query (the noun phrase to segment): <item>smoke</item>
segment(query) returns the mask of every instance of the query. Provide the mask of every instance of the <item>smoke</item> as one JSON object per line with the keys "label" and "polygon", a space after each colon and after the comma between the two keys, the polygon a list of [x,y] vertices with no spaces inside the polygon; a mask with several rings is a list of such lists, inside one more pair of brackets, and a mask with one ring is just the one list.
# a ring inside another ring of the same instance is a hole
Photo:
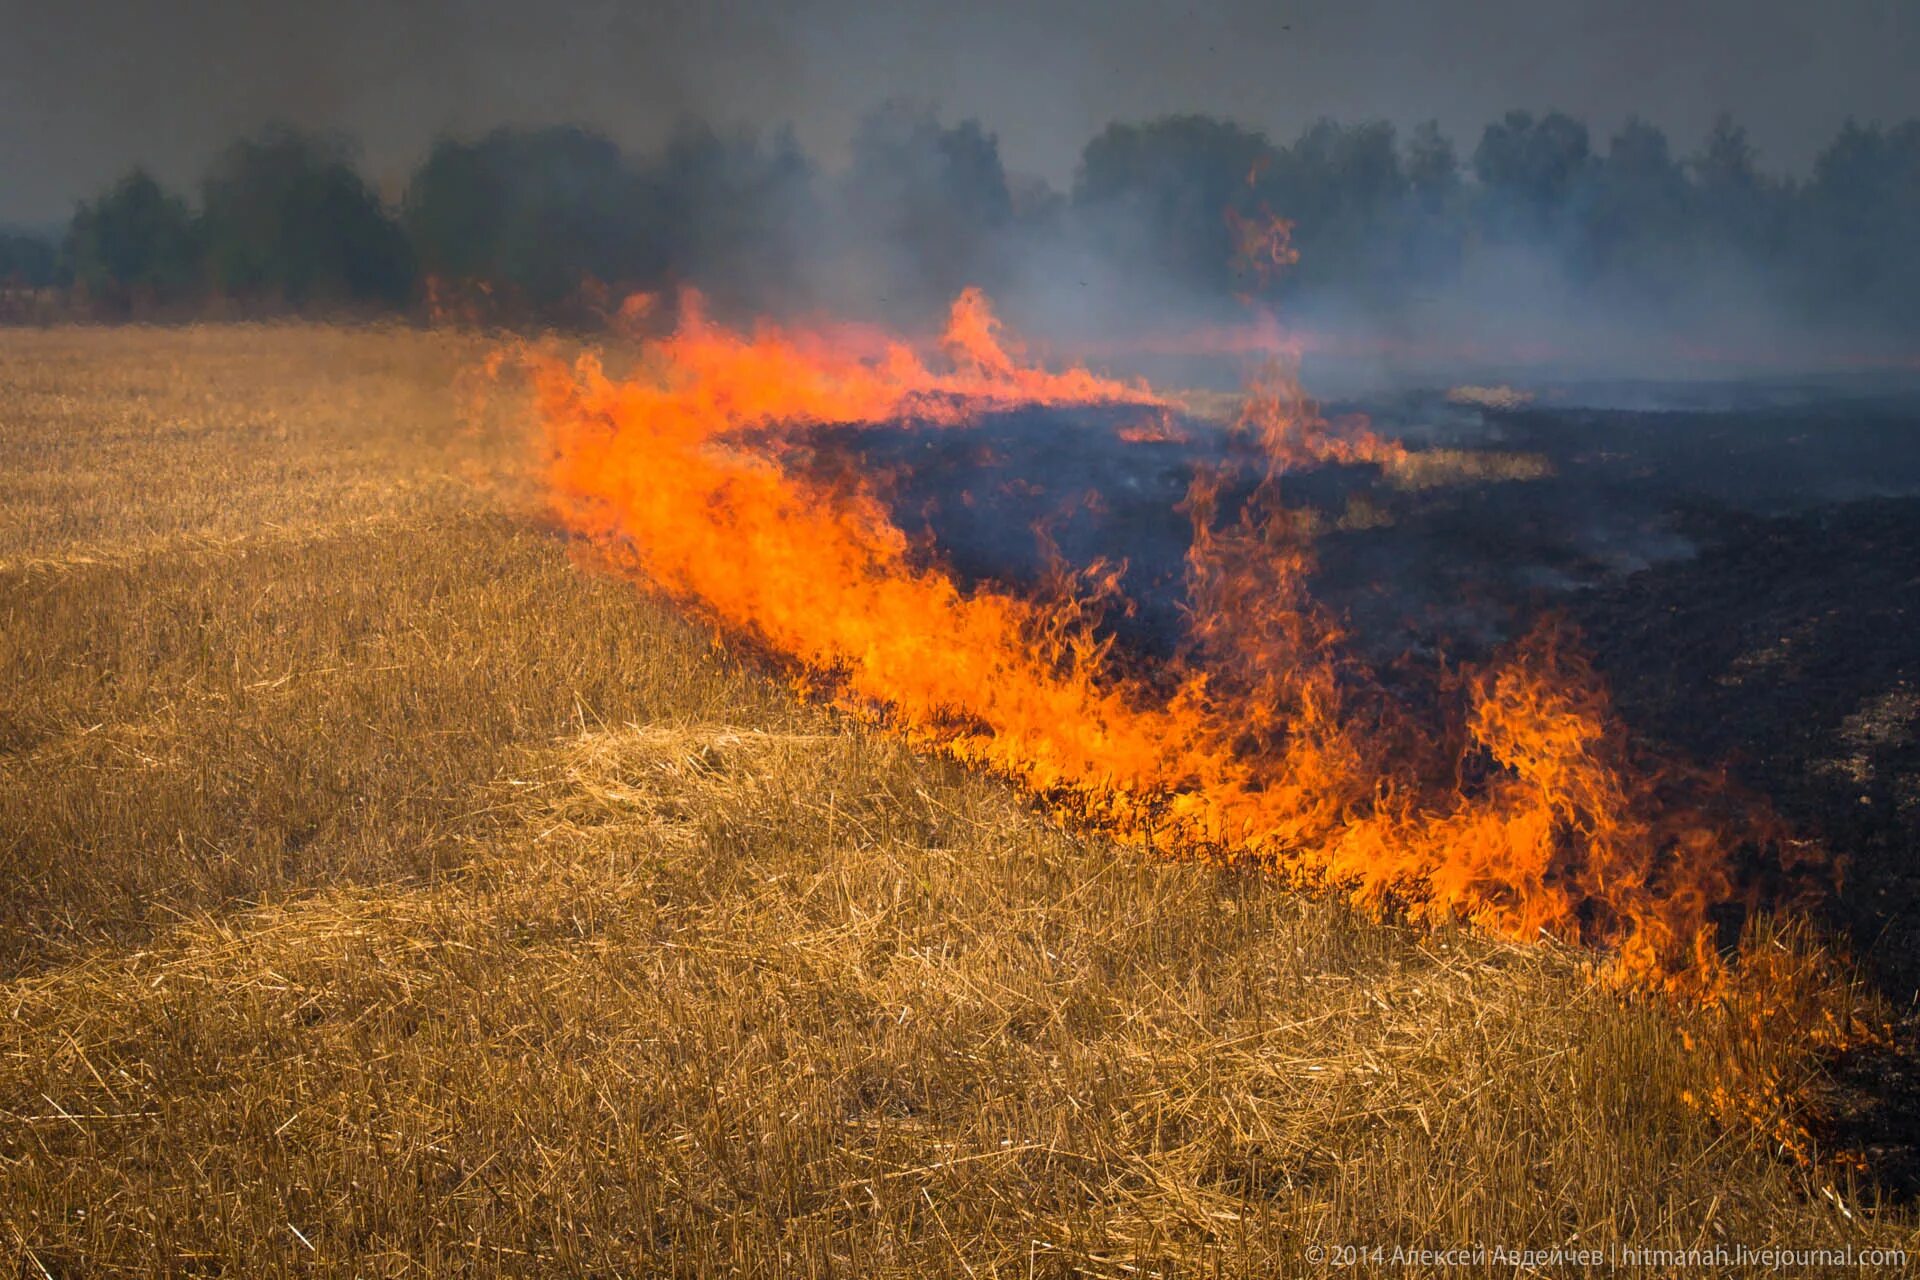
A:
{"label": "smoke", "polygon": [[[0,45],[0,217],[38,217],[105,188],[133,162],[187,194],[225,143],[270,121],[361,139],[367,185],[401,209],[422,275],[496,287],[549,316],[588,279],[611,292],[702,289],[722,314],[821,312],[921,326],[963,285],[986,286],[1023,330],[1061,348],[1153,363],[1189,358],[1191,379],[1228,380],[1213,364],[1277,345],[1303,352],[1311,375],[1354,390],[1461,374],[1703,376],[1910,362],[1920,326],[1920,268],[1910,251],[1920,203],[1920,127],[1844,123],[1920,113],[1920,92],[1904,71],[1920,28],[1897,6],[1652,5],[1303,3],[1285,13],[1234,2],[1183,13],[1148,4],[1003,6],[805,4],[532,10],[498,3],[404,11],[346,2],[320,20],[212,5],[168,16],[96,2],[17,13]],[[1275,287],[1236,275],[1231,218],[1288,220],[1301,259]]]}
{"label": "smoke", "polygon": [[[808,312],[922,327],[963,285],[984,285],[1016,326],[1056,352],[1191,384],[1229,386],[1260,356],[1299,356],[1322,394],[1351,395],[1477,379],[1551,385],[1608,378],[1709,381],[1920,368],[1920,271],[1906,247],[1920,208],[1920,126],[1845,130],[1827,146],[1814,181],[1795,184],[1761,172],[1740,127],[1725,120],[1684,159],[1657,128],[1633,120],[1600,151],[1570,116],[1513,112],[1485,129],[1469,159],[1433,124],[1403,139],[1389,125],[1317,123],[1285,147],[1235,123],[1194,115],[1109,126],[1086,144],[1070,190],[1007,174],[996,137],[973,119],[946,124],[931,108],[890,103],[861,122],[849,165],[836,172],[810,165],[743,243],[778,244],[793,256],[785,269],[759,270],[761,288],[732,270],[727,294],[747,311]],[[1298,261],[1276,273],[1249,271],[1236,228],[1285,223]],[[720,186],[694,222],[737,217],[741,188]],[[731,270],[727,255],[687,265],[685,281],[699,284]]]}
{"label": "smoke", "polygon": [[859,117],[875,102],[906,95],[933,99],[1001,134],[1010,168],[1066,186],[1085,142],[1109,120],[1142,120],[1177,111],[1212,112],[1290,138],[1319,117],[1388,119],[1408,128],[1432,116],[1463,140],[1513,104],[1556,103],[1605,132],[1636,110],[1688,137],[1701,136],[1721,109],[1748,121],[1771,164],[1798,174],[1846,117],[1893,120],[1920,112],[1920,92],[1910,74],[1920,17],[1909,5],[1861,0],[1811,6],[1786,0],[1698,0],[1685,6],[1596,0],[1343,0],[1222,0],[1196,7],[1131,0],[1058,0],[1048,4],[733,0],[725,5],[610,5],[591,0],[378,3],[344,0],[319,10],[212,0],[164,8],[112,0],[0,5],[0,222],[50,223],[137,161],[181,187],[230,139],[273,119],[362,139],[373,178],[392,195],[435,136],[578,121],[599,126],[625,148],[657,147],[681,117],[791,125],[809,151],[840,167]]}
{"label": "smoke", "polygon": [[[658,260],[598,261],[582,270],[624,289],[700,288],[726,319],[821,317],[923,330],[964,286],[984,286],[1017,328],[1051,352],[1188,384],[1230,386],[1261,356],[1299,356],[1322,394],[1356,395],[1463,380],[1524,381],[1536,387],[1612,378],[1693,381],[1908,369],[1920,358],[1920,268],[1906,248],[1920,207],[1920,125],[1844,129],[1821,154],[1816,178],[1799,184],[1762,171],[1742,128],[1726,119],[1683,155],[1658,128],[1633,119],[1602,145],[1568,115],[1507,112],[1464,150],[1432,122],[1403,137],[1388,124],[1317,122],[1284,146],[1243,124],[1196,114],[1109,125],[1085,143],[1070,187],[1008,172],[999,137],[980,122],[900,99],[873,109],[857,123],[846,162],[834,167],[808,154],[791,133],[725,132],[684,122],[661,154],[639,157],[624,216]],[[1294,252],[1280,271],[1249,271],[1240,236],[1269,224],[1289,231]]]}

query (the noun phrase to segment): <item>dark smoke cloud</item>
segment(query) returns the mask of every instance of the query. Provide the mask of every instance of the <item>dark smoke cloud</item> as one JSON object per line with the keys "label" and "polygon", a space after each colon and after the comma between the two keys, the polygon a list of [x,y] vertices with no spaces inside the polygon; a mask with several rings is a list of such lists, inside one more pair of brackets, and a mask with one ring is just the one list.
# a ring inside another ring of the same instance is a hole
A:
{"label": "dark smoke cloud", "polygon": [[1809,5],[1801,0],[1475,0],[1313,0],[1186,5],[1125,0],[1043,4],[742,0],[661,4],[478,2],[275,4],[214,0],[160,6],[129,0],[8,1],[0,7],[0,223],[53,224],[136,160],[185,187],[228,140],[274,120],[359,137],[370,174],[392,195],[436,135],[480,133],[498,124],[590,123],[626,146],[655,146],[683,116],[760,126],[792,123],[808,152],[844,165],[859,117],[876,102],[903,96],[938,104],[949,119],[976,116],[999,137],[1008,169],[1066,185],[1081,146],[1108,121],[1205,110],[1290,138],[1317,117],[1384,118],[1406,126],[1433,117],[1463,142],[1512,105],[1560,106],[1607,136],[1630,111],[1650,117],[1688,146],[1723,108],[1747,123],[1769,167],[1799,171],[1847,115],[1892,120],[1920,114],[1920,7],[1894,0]]}

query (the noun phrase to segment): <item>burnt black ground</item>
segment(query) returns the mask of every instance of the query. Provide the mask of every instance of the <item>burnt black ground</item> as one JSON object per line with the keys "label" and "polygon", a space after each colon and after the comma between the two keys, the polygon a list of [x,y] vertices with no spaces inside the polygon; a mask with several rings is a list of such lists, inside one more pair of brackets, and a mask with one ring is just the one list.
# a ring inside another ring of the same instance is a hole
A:
{"label": "burnt black ground", "polygon": [[[1912,1016],[1920,986],[1920,394],[1838,395],[1826,390],[1720,388],[1683,394],[1643,387],[1576,391],[1567,396],[1642,407],[1593,409],[1570,404],[1486,412],[1419,395],[1364,406],[1381,430],[1419,449],[1444,448],[1545,459],[1551,473],[1529,479],[1472,479],[1418,488],[1396,486],[1375,467],[1316,468],[1282,477],[1284,500],[1321,513],[1313,593],[1347,622],[1354,644],[1382,667],[1395,658],[1474,660],[1550,609],[1576,624],[1626,723],[1647,744],[1703,764],[1726,764],[1734,778],[1770,798],[1790,824],[1848,860],[1846,877],[1823,911],[1888,997],[1909,1015],[1904,1049],[1836,1063],[1842,1101],[1832,1140],[1871,1153],[1888,1188],[1920,1187],[1920,1022]],[[1245,497],[1257,458],[1213,424],[1183,422],[1188,441],[1123,443],[1118,430],[1142,418],[1137,410],[1070,415],[1033,411],[994,416],[972,428],[822,432],[824,454],[851,452],[887,473],[897,519],[965,580],[1031,581],[1044,564],[1038,525],[1069,563],[1123,558],[1137,613],[1114,623],[1130,647],[1168,652],[1181,636],[1181,567],[1191,528],[1179,505],[1196,466],[1240,462],[1248,469],[1226,503]]]}
{"label": "burnt black ground", "polygon": [[[1608,545],[1639,545],[1646,562],[1587,572],[1565,592],[1543,592],[1531,606],[1561,608],[1579,627],[1624,719],[1636,731],[1697,761],[1729,764],[1735,777],[1770,797],[1787,818],[1850,860],[1851,869],[1832,911],[1889,993],[1906,1002],[1920,987],[1920,400],[1823,400],[1781,408],[1651,412],[1535,411],[1495,416],[1494,431],[1507,446],[1538,450],[1555,461],[1556,477],[1533,485],[1538,494],[1565,490],[1570,504],[1601,494],[1609,505]],[[1490,494],[1479,499],[1489,514],[1509,504]]]}
{"label": "burnt black ground", "polygon": [[1632,574],[1581,593],[1572,605],[1627,722],[1698,759],[1728,761],[1739,779],[1770,797],[1786,819],[1850,861],[1828,913],[1890,998],[1908,1010],[1898,1052],[1861,1052],[1836,1065],[1841,1106],[1830,1138],[1839,1146],[1871,1152],[1884,1181],[1910,1194],[1920,1182],[1920,1044],[1911,1010],[1920,978],[1920,580],[1920,498],[1884,498],[1837,504],[1787,516],[1694,513],[1688,524],[1702,545],[1698,555]]}
{"label": "burnt black ground", "polygon": [[[1920,979],[1920,395],[1655,411],[1544,408],[1489,413],[1416,396],[1372,407],[1378,427],[1415,447],[1544,459],[1549,473],[1522,479],[1468,479],[1408,489],[1369,466],[1309,468],[1282,477],[1285,502],[1321,513],[1312,593],[1346,623],[1354,645],[1382,666],[1407,654],[1480,659],[1547,610],[1574,621],[1632,730],[1692,761],[1721,764],[1853,864],[1835,914],[1891,993],[1911,998]],[[1116,434],[1142,415],[1118,409],[1068,415],[1034,410],[997,415],[967,429],[829,430],[817,437],[825,458],[856,454],[867,471],[884,473],[895,518],[966,581],[1030,582],[1044,571],[1050,542],[1070,565],[1121,559],[1136,614],[1112,622],[1135,650],[1169,652],[1182,635],[1182,563],[1192,532],[1181,504],[1197,466],[1241,465],[1225,507],[1245,497],[1259,463],[1250,446],[1207,423],[1182,422],[1188,441],[1125,443]]]}

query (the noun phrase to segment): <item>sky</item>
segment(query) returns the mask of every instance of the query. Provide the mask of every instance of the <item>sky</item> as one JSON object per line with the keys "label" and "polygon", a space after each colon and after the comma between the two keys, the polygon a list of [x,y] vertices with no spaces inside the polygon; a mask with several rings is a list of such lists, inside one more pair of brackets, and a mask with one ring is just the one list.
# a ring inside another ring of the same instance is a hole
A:
{"label": "sky", "polygon": [[1920,0],[1314,0],[1210,3],[1084,2],[741,0],[623,4],[608,0],[348,0],[292,5],[263,0],[0,0],[0,224],[50,227],[136,162],[187,190],[226,141],[274,122],[347,134],[359,140],[365,170],[392,196],[436,135],[475,135],[499,124],[587,123],[629,146],[647,147],[690,115],[723,125],[792,126],[808,151],[834,164],[862,112],[891,97],[933,105],[949,119],[975,117],[998,136],[1008,170],[1067,184],[1082,146],[1108,121],[1196,110],[1226,115],[1286,141],[1317,118],[1386,119],[1404,127],[1435,118],[1468,155],[1485,123],[1510,108],[1564,109],[1587,120],[1601,142],[1631,113],[1667,128],[1680,154],[1690,153],[1722,109],[1746,125],[1768,169],[1801,173],[1846,117],[1891,122],[1920,116]]}

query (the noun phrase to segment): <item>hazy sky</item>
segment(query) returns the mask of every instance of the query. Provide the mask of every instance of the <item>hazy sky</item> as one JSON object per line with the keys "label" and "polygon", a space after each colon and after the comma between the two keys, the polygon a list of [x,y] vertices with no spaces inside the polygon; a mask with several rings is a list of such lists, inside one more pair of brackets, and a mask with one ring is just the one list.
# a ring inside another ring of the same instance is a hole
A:
{"label": "hazy sky", "polygon": [[879,100],[903,96],[934,104],[950,117],[976,116],[999,135],[1008,168],[1067,182],[1083,142],[1108,120],[1194,110],[1226,114],[1286,140],[1316,117],[1386,118],[1404,126],[1435,116],[1468,154],[1483,123],[1508,107],[1562,108],[1588,119],[1600,141],[1631,111],[1666,127],[1684,155],[1723,108],[1747,124],[1769,167],[1800,171],[1846,116],[1892,121],[1920,114],[1920,0],[1300,0],[1296,2],[1144,3],[786,0],[632,3],[599,0],[274,3],[269,0],[0,0],[0,222],[50,223],[137,160],[186,187],[225,140],[273,120],[348,132],[360,139],[367,169],[391,193],[436,133],[474,133],[500,123],[589,122],[625,143],[647,144],[689,113],[725,123],[793,124],[806,147],[832,163],[858,115]]}

